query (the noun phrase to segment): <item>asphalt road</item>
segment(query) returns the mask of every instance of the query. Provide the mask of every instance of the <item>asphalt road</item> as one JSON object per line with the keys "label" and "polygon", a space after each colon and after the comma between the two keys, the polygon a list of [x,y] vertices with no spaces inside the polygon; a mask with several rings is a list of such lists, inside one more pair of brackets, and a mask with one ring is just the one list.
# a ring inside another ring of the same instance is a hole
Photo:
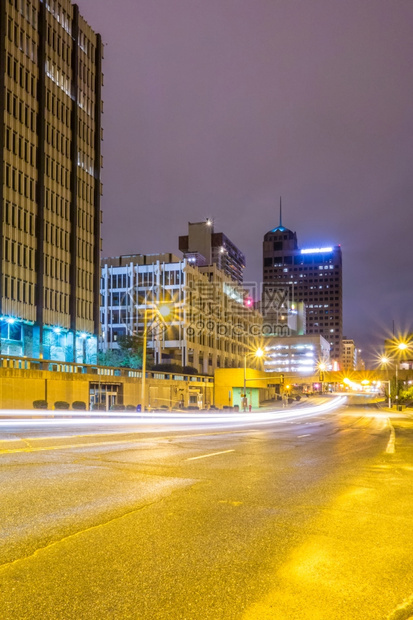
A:
{"label": "asphalt road", "polygon": [[109,426],[97,421],[52,420],[40,426],[41,421],[0,422],[0,620],[127,620],[185,619],[216,620],[405,620],[413,616],[413,420],[409,415],[389,414],[361,401],[330,412],[265,422],[256,417],[246,421],[168,423],[163,420]]}

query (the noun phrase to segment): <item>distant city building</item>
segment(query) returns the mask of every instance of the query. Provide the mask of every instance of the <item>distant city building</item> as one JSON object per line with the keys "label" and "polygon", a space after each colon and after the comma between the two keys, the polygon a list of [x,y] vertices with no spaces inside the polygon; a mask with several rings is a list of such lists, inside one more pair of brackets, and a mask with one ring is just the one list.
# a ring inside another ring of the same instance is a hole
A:
{"label": "distant city building", "polygon": [[268,372],[293,373],[298,373],[304,375],[313,375],[317,373],[319,364],[324,363],[328,369],[331,367],[330,354],[330,344],[320,335],[306,335],[302,336],[296,336],[267,339],[265,347],[264,369]]}
{"label": "distant city building", "polygon": [[266,337],[279,337],[303,335],[306,333],[306,309],[304,303],[300,302],[292,302],[285,300],[280,304],[278,303],[277,290],[270,287],[264,289],[262,301],[254,303],[255,308],[260,311],[263,317],[263,335]]}
{"label": "distant city building", "polygon": [[358,352],[354,342],[354,340],[348,339],[342,339],[342,366],[344,370],[357,370],[357,354]]}
{"label": "distant city building", "polygon": [[50,1],[3,0],[1,4],[0,33],[0,233],[1,240],[0,287],[1,353],[65,361],[96,362],[99,321],[101,156],[101,103],[103,47],[100,36],[93,31],[79,13],[78,6],[68,0]]}
{"label": "distant city building", "polygon": [[188,262],[192,263],[197,266],[216,265],[218,269],[222,271],[230,278],[239,284],[243,284],[243,275],[245,267],[245,256],[225,234],[221,233],[215,233],[212,220],[207,219],[206,221],[197,223],[188,223],[188,235],[179,237],[179,249],[188,260]]}
{"label": "distant city building", "polygon": [[[193,366],[199,373],[212,374],[215,368],[243,367],[245,355],[253,349],[261,333],[262,317],[255,309],[246,303],[246,292],[214,265],[207,267],[196,267],[186,259],[181,260],[172,254],[156,255],[134,255],[102,259],[101,293],[102,297],[101,316],[102,332],[101,351],[119,348],[119,338],[128,335],[143,335],[145,310],[149,312],[148,356],[154,364],[165,363],[177,363],[183,366]],[[158,317],[157,308],[166,303],[172,308],[171,317]],[[252,366],[253,360],[248,358],[248,365]]]}
{"label": "distant city building", "polygon": [[342,321],[342,258],[340,246],[334,246],[305,249],[299,249],[296,233],[284,227],[280,218],[280,224],[265,234],[263,246],[263,290],[273,290],[272,296],[278,295],[278,301],[280,305],[288,301],[292,303],[304,302],[306,309],[306,335],[321,334],[331,345],[331,357],[336,363],[341,361]]}

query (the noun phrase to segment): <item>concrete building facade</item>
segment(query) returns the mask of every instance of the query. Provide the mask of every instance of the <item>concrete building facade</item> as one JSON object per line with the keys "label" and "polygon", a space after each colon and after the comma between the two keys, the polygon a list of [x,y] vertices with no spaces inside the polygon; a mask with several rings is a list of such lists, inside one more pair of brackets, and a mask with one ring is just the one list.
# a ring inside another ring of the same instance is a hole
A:
{"label": "concrete building facade", "polygon": [[321,363],[325,364],[325,370],[330,369],[330,344],[320,335],[310,335],[296,336],[277,338],[268,338],[266,342],[265,349],[264,368],[266,372],[284,373],[288,375],[296,374],[303,375],[313,375],[317,373],[319,364]]}
{"label": "concrete building facade", "polygon": [[96,360],[99,319],[100,241],[102,66],[103,47],[100,36],[94,32],[79,13],[78,7],[67,0],[3,0],[0,9],[0,243],[1,251],[0,282],[1,353],[83,362]]}
{"label": "concrete building facade", "polygon": [[350,339],[343,339],[342,344],[342,366],[344,370],[356,370],[358,366],[357,349],[355,345],[354,340]]}
{"label": "concrete building facade", "polygon": [[[170,362],[178,363],[183,366],[191,366],[201,373],[212,374],[216,368],[241,367],[244,363],[244,355],[248,353],[261,336],[262,319],[259,313],[245,303],[246,291],[214,266],[196,267],[186,259],[181,259],[171,254],[156,255],[134,255],[103,259],[102,264],[101,294],[102,298],[101,313],[102,336],[101,347],[102,351],[119,347],[118,340],[121,336],[143,334],[145,311],[149,312],[148,358],[155,364]],[[171,316],[161,319],[156,311],[162,304],[169,304],[172,309]]]}
{"label": "concrete building facade", "polygon": [[188,235],[179,237],[179,249],[187,260],[197,266],[203,266],[214,265],[231,279],[241,285],[243,281],[243,275],[245,267],[245,256],[229,238],[223,233],[215,233],[212,219],[207,219],[206,221],[197,223],[188,223]]}

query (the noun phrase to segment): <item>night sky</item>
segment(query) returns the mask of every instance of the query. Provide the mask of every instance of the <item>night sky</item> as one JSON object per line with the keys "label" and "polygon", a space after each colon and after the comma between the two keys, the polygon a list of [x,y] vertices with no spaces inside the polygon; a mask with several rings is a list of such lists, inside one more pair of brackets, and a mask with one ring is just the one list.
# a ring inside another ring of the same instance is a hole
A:
{"label": "night sky", "polygon": [[224,231],[247,256],[246,280],[261,280],[263,234],[278,224],[279,195],[283,197],[284,225],[297,232],[300,247],[342,244],[344,267],[344,336],[355,338],[366,354],[379,345],[395,319],[396,328],[409,327],[413,300],[412,250],[413,216],[413,0],[78,0],[80,11],[105,42],[104,133],[103,256],[171,251],[178,254],[178,236],[187,232],[187,222],[214,217],[216,232]]}

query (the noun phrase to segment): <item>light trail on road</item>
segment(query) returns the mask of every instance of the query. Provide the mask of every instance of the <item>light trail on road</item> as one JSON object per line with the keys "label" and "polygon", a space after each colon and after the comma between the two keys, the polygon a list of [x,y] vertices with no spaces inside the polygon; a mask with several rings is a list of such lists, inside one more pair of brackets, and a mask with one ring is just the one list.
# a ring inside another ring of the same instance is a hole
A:
{"label": "light trail on road", "polygon": [[[336,397],[322,404],[303,407],[286,411],[285,409],[246,413],[236,413],[226,414],[216,413],[200,414],[151,412],[138,414],[134,413],[120,412],[115,415],[111,413],[104,415],[100,412],[56,411],[20,410],[10,410],[1,412],[0,428],[23,427],[40,428],[58,426],[91,426],[95,425],[106,426],[128,426],[132,424],[142,426],[150,424],[156,424],[165,426],[174,425],[192,425],[196,426],[213,425],[227,425],[233,427],[270,424],[305,418],[324,413],[332,412],[345,404],[347,397]],[[36,416],[35,420],[27,416]]]}

